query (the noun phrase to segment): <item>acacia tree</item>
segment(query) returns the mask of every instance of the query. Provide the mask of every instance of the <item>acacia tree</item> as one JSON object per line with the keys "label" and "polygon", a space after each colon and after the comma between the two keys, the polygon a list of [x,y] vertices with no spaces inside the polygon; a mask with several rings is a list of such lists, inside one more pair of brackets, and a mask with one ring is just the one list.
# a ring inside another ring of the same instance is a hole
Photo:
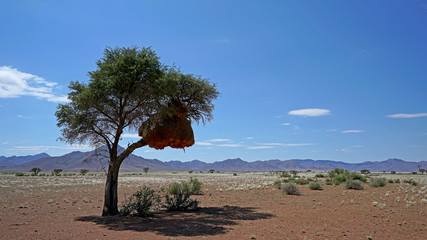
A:
{"label": "acacia tree", "polygon": [[177,68],[163,65],[154,51],[150,48],[110,48],[106,47],[103,58],[97,61],[97,70],[88,73],[90,78],[88,85],[77,81],[70,83],[69,103],[59,105],[55,114],[62,134],[59,140],[71,144],[81,144],[88,143],[95,147],[105,145],[108,150],[109,162],[105,190],[104,205],[102,215],[118,215],[117,198],[118,175],[121,163],[136,149],[148,145],[143,135],[140,140],[127,145],[124,150],[119,151],[119,145],[123,132],[136,132],[143,124],[148,123],[155,125],[179,110],[170,101],[178,101],[186,108],[185,117],[193,122],[204,124],[212,119],[212,113],[214,106],[212,102],[218,95],[215,85],[202,77],[183,73]]}

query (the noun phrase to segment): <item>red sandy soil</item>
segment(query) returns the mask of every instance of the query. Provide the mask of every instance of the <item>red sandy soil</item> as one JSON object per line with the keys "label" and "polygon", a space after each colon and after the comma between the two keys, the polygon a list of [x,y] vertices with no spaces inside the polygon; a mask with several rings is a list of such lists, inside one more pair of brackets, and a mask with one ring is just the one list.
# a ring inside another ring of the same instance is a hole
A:
{"label": "red sandy soil", "polygon": [[[365,190],[346,190],[341,186],[324,186],[324,190],[318,191],[310,190],[305,186],[300,186],[301,195],[297,196],[286,195],[272,186],[250,190],[217,191],[213,186],[206,186],[204,195],[193,196],[201,201],[199,211],[181,212],[162,212],[150,218],[126,217],[100,217],[103,200],[103,185],[83,186],[78,188],[62,187],[49,192],[35,191],[26,194],[12,190],[0,193],[0,239],[426,239],[427,227],[427,205],[420,202],[425,196],[423,185],[415,187],[405,184],[390,184],[381,188],[373,188],[365,184]],[[137,189],[124,186],[119,189],[121,201]],[[378,202],[377,206],[373,206],[372,201]]]}

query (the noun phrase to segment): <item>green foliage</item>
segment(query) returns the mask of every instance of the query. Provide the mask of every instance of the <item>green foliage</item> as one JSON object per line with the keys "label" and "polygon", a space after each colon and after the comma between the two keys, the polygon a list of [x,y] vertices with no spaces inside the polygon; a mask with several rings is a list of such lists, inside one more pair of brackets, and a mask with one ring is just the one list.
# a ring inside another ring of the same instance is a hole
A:
{"label": "green foliage", "polygon": [[213,169],[211,169],[207,172],[210,173],[214,173],[216,171]]}
{"label": "green foliage", "polygon": [[170,184],[166,190],[165,198],[165,202],[164,206],[169,210],[178,210],[197,209],[198,205],[198,201],[190,199],[191,191],[191,187],[190,183],[185,182],[177,183],[179,182],[174,182]]}
{"label": "green foliage", "polygon": [[289,172],[283,171],[280,176],[282,178],[288,178],[292,176],[288,173]]}
{"label": "green foliage", "polygon": [[25,174],[20,172],[19,173],[15,173],[15,176],[24,176]]}
{"label": "green foliage", "polygon": [[394,183],[395,182],[396,183],[400,183],[400,179],[395,179]]}
{"label": "green foliage", "polygon": [[356,172],[351,172],[347,170],[336,168],[334,170],[329,172],[328,174],[331,178],[332,175],[332,181],[335,185],[339,185],[344,182],[345,182],[350,179],[355,180],[359,180],[362,182],[366,182],[367,180],[368,179],[364,176]]}
{"label": "green foliage", "polygon": [[391,174],[396,174],[396,171],[391,171]]}
{"label": "green foliage", "polygon": [[321,173],[317,174],[314,176],[317,178],[323,178],[326,176],[323,174],[319,174]]}
{"label": "green foliage", "polygon": [[34,169],[33,167],[30,171],[32,174],[32,176],[37,176],[41,171],[41,169],[36,167]]}
{"label": "green foliage", "polygon": [[406,179],[402,182],[407,183],[411,185],[416,186],[419,184],[413,179]]}
{"label": "green foliage", "polygon": [[336,168],[333,170],[328,172],[329,177],[332,178],[333,178],[337,175],[344,173],[345,170],[344,169]]}
{"label": "green foliage", "polygon": [[87,169],[81,169],[80,172],[80,174],[84,176],[85,175],[90,171]]}
{"label": "green foliage", "polygon": [[143,170],[147,176],[149,169],[149,167],[144,167]]}
{"label": "green foliage", "polygon": [[365,174],[365,175],[370,173],[371,172],[367,169],[363,169],[359,172],[361,172],[361,174]]}
{"label": "green foliage", "polygon": [[201,182],[196,178],[190,178],[189,185],[190,183],[190,195],[199,195],[203,194],[201,189],[202,183],[203,182]]}
{"label": "green foliage", "polygon": [[369,184],[372,187],[383,187],[385,186],[387,181],[386,178],[382,178],[376,177],[375,178],[371,178]]}
{"label": "green foliage", "polygon": [[322,190],[322,186],[320,184],[316,182],[311,182],[308,186],[309,189],[314,190]]}
{"label": "green foliage", "polygon": [[388,183],[394,183],[394,181],[392,179],[388,179]]}
{"label": "green foliage", "polygon": [[291,174],[295,177],[297,176],[298,172],[299,171],[293,170],[291,170],[290,173]]}
{"label": "green foliage", "polygon": [[57,176],[61,175],[59,174],[64,170],[60,169],[55,169],[52,171],[52,175]]}
{"label": "green foliage", "polygon": [[328,178],[327,180],[326,178],[325,184],[328,185],[332,185],[333,184],[332,179]]}
{"label": "green foliage", "polygon": [[281,187],[282,191],[288,195],[300,195],[300,192],[297,186],[293,183],[283,183]]}
{"label": "green foliage", "polygon": [[345,181],[344,186],[345,189],[364,190],[362,181],[359,180],[349,179]]}
{"label": "green foliage", "polygon": [[188,173],[191,174],[193,173],[193,170],[189,170]]}
{"label": "green foliage", "polygon": [[419,172],[422,174],[424,174],[426,171],[426,169],[419,168]]}
{"label": "green foliage", "polygon": [[303,179],[295,179],[293,182],[296,184],[300,185],[304,185],[309,184],[309,180]]}
{"label": "green foliage", "polygon": [[152,210],[160,203],[160,196],[153,191],[149,186],[144,186],[143,188],[136,192],[127,199],[123,204],[121,209],[119,213],[120,215],[125,216],[132,214],[142,217],[153,216]]}
{"label": "green foliage", "polygon": [[281,188],[282,181],[280,180],[276,180],[273,184],[276,188],[280,190]]}

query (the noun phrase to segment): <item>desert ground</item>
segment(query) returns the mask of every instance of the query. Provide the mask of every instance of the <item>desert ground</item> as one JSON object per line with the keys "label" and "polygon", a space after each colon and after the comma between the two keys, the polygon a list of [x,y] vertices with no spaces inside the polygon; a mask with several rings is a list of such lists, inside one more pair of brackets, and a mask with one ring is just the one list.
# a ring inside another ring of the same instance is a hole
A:
{"label": "desert ground", "polygon": [[[286,195],[272,184],[280,177],[272,173],[191,173],[147,173],[121,173],[119,180],[119,203],[146,184],[158,190],[174,181],[187,181],[191,177],[199,179],[202,183],[203,195],[192,196],[200,201],[200,207],[197,211],[175,212],[161,211],[152,217],[142,218],[133,216],[121,217],[101,217],[105,179],[104,173],[92,173],[85,176],[64,174],[60,176],[16,176],[12,174],[0,174],[0,239],[426,239],[427,229],[427,175],[419,175],[381,174],[388,179],[402,179],[401,183],[389,183],[384,187],[375,188],[364,183],[364,190],[345,190],[343,186],[325,185],[323,180],[319,178],[324,190],[311,190],[305,185],[299,185],[301,195]],[[420,183],[416,187],[402,181],[410,177]],[[315,173],[304,173],[303,177],[313,177]]]}

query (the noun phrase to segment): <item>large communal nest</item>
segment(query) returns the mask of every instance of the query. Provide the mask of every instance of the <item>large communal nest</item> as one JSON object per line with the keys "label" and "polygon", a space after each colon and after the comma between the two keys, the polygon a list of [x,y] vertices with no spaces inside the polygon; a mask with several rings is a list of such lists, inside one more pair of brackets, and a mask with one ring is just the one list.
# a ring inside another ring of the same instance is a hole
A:
{"label": "large communal nest", "polygon": [[150,147],[160,150],[168,146],[172,148],[183,148],[192,146],[195,142],[194,135],[191,125],[191,121],[187,117],[188,111],[183,102],[177,100],[173,100],[168,104],[168,113],[159,113],[143,123],[139,129],[138,133]]}

